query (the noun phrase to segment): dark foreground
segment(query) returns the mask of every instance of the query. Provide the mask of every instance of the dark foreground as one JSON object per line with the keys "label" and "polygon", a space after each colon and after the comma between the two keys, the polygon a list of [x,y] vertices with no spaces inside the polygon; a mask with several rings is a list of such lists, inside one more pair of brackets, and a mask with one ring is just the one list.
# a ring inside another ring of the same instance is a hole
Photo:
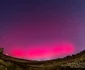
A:
{"label": "dark foreground", "polygon": [[75,55],[64,57],[66,58],[52,60],[44,61],[35,61],[27,60],[16,58],[9,56],[8,56],[4,54],[3,55],[3,50],[4,49],[0,48],[0,70],[85,70],[84,67],[85,69],[85,51],[83,51]]}

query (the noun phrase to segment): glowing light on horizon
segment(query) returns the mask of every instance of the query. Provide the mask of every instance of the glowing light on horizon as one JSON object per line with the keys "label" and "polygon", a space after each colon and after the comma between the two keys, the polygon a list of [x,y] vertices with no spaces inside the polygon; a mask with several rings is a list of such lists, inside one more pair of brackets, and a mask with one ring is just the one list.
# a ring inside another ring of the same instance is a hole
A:
{"label": "glowing light on horizon", "polygon": [[45,46],[44,44],[43,47],[35,47],[39,45],[35,45],[34,47],[28,48],[18,48],[18,47],[10,49],[13,51],[10,52],[12,56],[26,59],[35,60],[47,60],[56,58],[63,57],[67,55],[73,54],[75,51],[75,49],[73,45],[69,43],[62,43],[58,44],[55,44],[51,45],[53,47],[48,47],[51,46],[49,44]]}

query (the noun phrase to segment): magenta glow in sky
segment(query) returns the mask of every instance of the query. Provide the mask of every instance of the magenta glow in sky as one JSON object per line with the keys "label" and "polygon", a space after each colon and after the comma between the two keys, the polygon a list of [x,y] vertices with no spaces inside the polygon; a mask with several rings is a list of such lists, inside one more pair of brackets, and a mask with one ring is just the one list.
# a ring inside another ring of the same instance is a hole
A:
{"label": "magenta glow in sky", "polygon": [[12,0],[4,0],[0,1],[0,38],[0,46],[4,48],[4,53],[8,53],[10,55],[15,57],[27,59],[34,60],[46,60],[53,59],[57,58],[62,57],[73,54],[74,52],[74,54],[81,51],[85,49],[85,0],[26,0],[28,1],[16,0],[12,1]]}
{"label": "magenta glow in sky", "polygon": [[[48,25],[31,26],[31,25],[29,26],[25,25],[21,26],[23,25],[19,26],[18,25],[16,26],[11,26],[7,31],[5,34],[4,38],[3,39],[3,46],[7,46],[9,48],[7,48],[5,53],[7,53],[12,56],[20,58],[28,59],[33,60],[47,60],[51,59],[58,58],[73,54],[75,51],[75,47],[73,43],[68,40],[61,39],[61,40],[57,38],[56,40],[55,38],[56,36],[54,32],[56,28],[55,26],[48,27]],[[36,28],[34,30],[34,27],[38,27]]]}
{"label": "magenta glow in sky", "polygon": [[[47,60],[57,58],[63,57],[67,55],[73,54],[75,50],[75,48],[72,44],[68,43],[62,43],[56,44],[57,43],[50,45],[49,44],[41,45],[35,45],[30,48],[29,47],[27,48],[16,47],[9,50],[12,50],[10,51],[11,55],[17,57],[26,59],[35,60]],[[31,46],[31,45],[30,44],[30,46]]]}

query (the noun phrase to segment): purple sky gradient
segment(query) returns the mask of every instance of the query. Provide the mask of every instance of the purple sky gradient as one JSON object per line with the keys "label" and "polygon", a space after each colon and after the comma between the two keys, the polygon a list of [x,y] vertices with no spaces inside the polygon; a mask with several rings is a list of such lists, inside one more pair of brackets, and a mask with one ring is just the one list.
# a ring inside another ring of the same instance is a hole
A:
{"label": "purple sky gradient", "polygon": [[[84,50],[85,50],[85,0],[25,0],[27,1],[19,0],[13,0],[15,1],[9,0],[4,0],[0,2],[0,38],[0,46],[5,48],[5,53],[9,53],[8,54],[13,56],[20,57],[20,55],[15,56],[17,55],[14,54],[21,54],[22,57],[22,53],[24,53],[22,58],[31,59],[32,59],[31,56],[29,58],[28,55],[30,55],[30,51],[29,49],[31,48],[32,51],[31,52],[34,53],[33,51],[35,47],[36,54],[34,54],[33,59],[46,59],[57,58],[63,56],[63,52],[67,52],[68,51],[59,52],[56,50],[55,56],[54,54],[52,49],[51,51],[49,50],[54,48],[53,47],[53,45],[54,43],[56,48],[64,46],[65,49],[67,49],[67,47],[69,47],[71,48],[71,52],[68,53],[71,54]],[[46,48],[47,51],[46,52],[48,55],[49,57],[45,57],[44,58],[45,52],[43,51],[42,51],[43,56],[38,56],[37,52],[40,51],[41,53],[40,49],[44,49],[42,48]],[[21,53],[15,52],[15,53],[11,51],[15,50],[15,49]],[[69,55],[65,53],[64,56]],[[56,53],[60,53],[60,55],[56,55],[58,54]],[[47,53],[48,51],[50,52],[49,54]],[[50,57],[52,55],[54,55],[53,57]],[[67,43],[69,45],[67,46],[66,45]],[[66,44],[61,44],[63,43],[65,43]],[[57,45],[59,44],[60,44],[62,45]],[[29,52],[27,52],[28,50]]]}

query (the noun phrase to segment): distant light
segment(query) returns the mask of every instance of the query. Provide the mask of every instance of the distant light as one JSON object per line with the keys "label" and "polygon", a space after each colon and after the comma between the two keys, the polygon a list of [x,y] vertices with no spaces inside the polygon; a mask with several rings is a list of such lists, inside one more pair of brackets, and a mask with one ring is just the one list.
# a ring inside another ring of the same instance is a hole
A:
{"label": "distant light", "polygon": [[8,55],[7,53],[6,55]]}

